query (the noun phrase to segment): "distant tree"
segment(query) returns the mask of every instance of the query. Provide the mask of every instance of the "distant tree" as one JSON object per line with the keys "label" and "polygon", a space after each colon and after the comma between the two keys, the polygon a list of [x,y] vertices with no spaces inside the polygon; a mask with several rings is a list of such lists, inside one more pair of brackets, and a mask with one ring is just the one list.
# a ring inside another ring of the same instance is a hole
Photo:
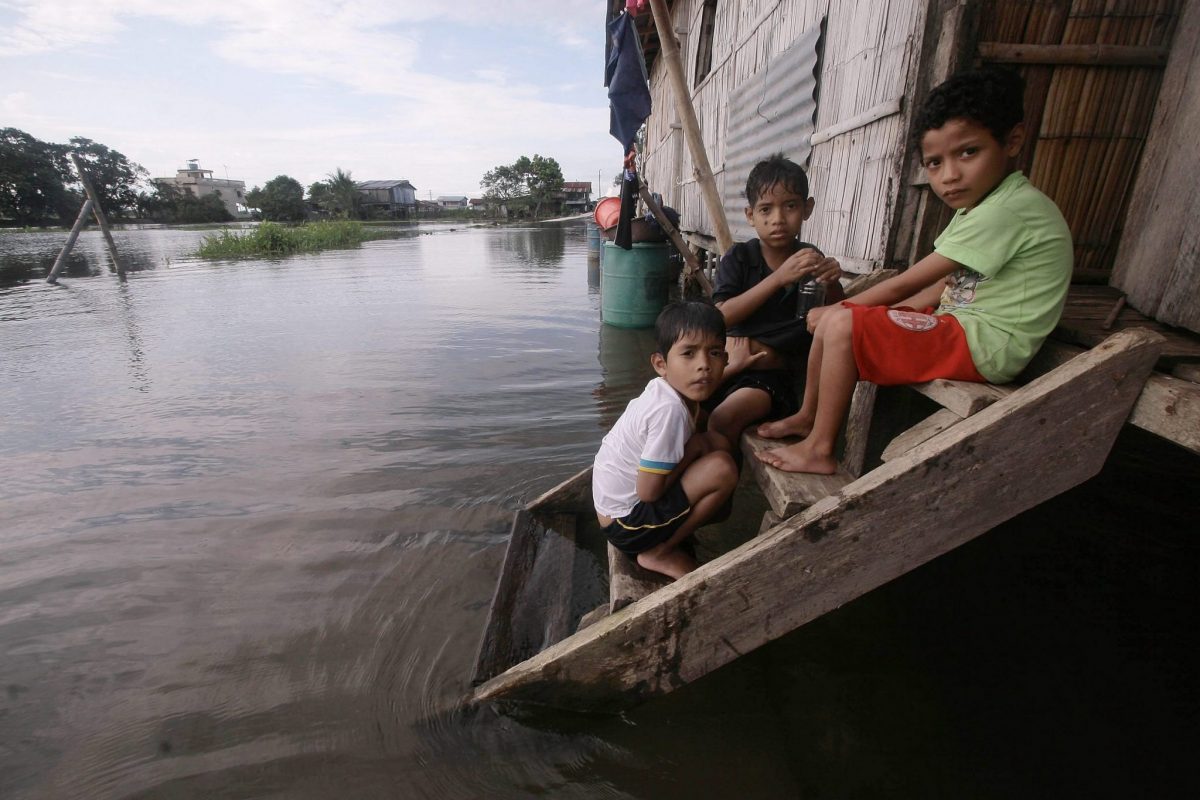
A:
{"label": "distant tree", "polygon": [[138,208],[138,187],[148,176],[148,172],[140,165],[129,160],[126,156],[104,145],[82,137],[72,137],[68,148],[79,158],[96,191],[105,214],[119,219]]}
{"label": "distant tree", "polygon": [[564,181],[560,165],[554,158],[544,158],[537,154],[531,159],[522,157],[517,161],[515,166],[524,173],[527,187],[531,196],[535,203],[534,217],[539,215],[542,204],[550,199],[562,190]]}
{"label": "distant tree", "polygon": [[501,203],[523,196],[528,192],[522,177],[513,165],[507,166],[499,166],[485,173],[480,185],[484,190],[484,199],[491,201]]}
{"label": "distant tree", "polygon": [[543,204],[563,189],[563,176],[557,160],[536,155],[531,158],[523,155],[511,165],[499,166],[485,173],[480,185],[484,190],[484,199],[495,203],[506,204],[518,198],[527,198],[534,206],[534,216],[538,215]]}
{"label": "distant tree", "polygon": [[332,215],[334,212],[334,201],[328,183],[323,181],[316,181],[308,188],[308,203],[315,209]]}
{"label": "distant tree", "polygon": [[0,216],[12,219],[23,225],[41,225],[51,221],[72,218],[80,210],[78,197],[67,189],[65,184],[73,179],[66,157],[67,150],[64,146],[40,141],[26,132],[13,128],[2,128],[0,132]]}
{"label": "distant tree", "polygon": [[262,188],[255,187],[246,193],[246,201],[248,206],[259,209],[263,219],[271,221],[303,221],[307,215],[304,199],[304,188],[297,180],[285,175],[280,175],[268,181]]}

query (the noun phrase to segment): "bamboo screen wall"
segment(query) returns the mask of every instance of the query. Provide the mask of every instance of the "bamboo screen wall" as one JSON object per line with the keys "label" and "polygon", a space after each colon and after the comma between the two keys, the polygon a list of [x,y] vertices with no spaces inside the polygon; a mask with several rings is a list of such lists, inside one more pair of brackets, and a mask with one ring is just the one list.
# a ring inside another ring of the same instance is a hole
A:
{"label": "bamboo screen wall", "polygon": [[[718,0],[715,13],[711,72],[692,90],[692,98],[719,189],[724,196],[727,183],[744,184],[746,176],[725,173],[727,104],[730,93],[810,29],[825,21],[813,152],[808,168],[817,208],[804,230],[804,237],[841,259],[847,270],[868,271],[887,259],[894,203],[898,191],[907,120],[900,112],[904,95],[910,94],[925,18],[926,0]],[[678,124],[664,65],[658,60],[650,71],[654,110],[648,122],[644,176],[649,186],[681,213],[683,229],[711,235],[712,227],[693,176],[693,165]],[[690,85],[693,81],[704,6],[703,0],[678,0],[672,4],[672,19],[680,37],[684,68]]]}
{"label": "bamboo screen wall", "polygon": [[[1027,82],[1025,119],[1034,136],[1021,164],[1032,182],[1058,203],[1074,236],[1076,278],[1104,279],[1112,268],[1139,160],[1150,128],[1172,31],[1183,0],[986,0],[980,17],[979,52],[985,62],[1015,63]],[[1052,47],[1014,48],[1015,44]]]}

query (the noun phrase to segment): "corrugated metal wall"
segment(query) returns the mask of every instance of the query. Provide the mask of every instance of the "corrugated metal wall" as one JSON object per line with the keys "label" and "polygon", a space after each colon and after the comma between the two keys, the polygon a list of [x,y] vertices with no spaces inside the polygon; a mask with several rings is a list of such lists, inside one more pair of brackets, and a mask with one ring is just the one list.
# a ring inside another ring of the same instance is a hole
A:
{"label": "corrugated metal wall", "polygon": [[[728,151],[729,103],[736,87],[743,85],[808,31],[826,22],[818,80],[816,135],[821,141],[813,147],[808,173],[818,205],[803,234],[842,261],[846,269],[866,272],[886,260],[905,139],[904,115],[895,112],[913,81],[926,13],[926,0],[717,0],[711,71],[691,94],[721,196],[737,192],[747,176],[731,167]],[[655,111],[649,120],[644,175],[650,186],[681,212],[684,229],[710,235],[713,229],[693,175],[693,165],[679,129],[664,65],[659,60],[650,72]],[[693,81],[704,0],[677,0],[672,7],[674,25],[687,32],[680,36],[686,77]],[[774,150],[793,150],[795,145],[781,138]]]}
{"label": "corrugated metal wall", "polygon": [[[747,175],[756,163],[776,152],[782,152],[797,163],[806,164],[811,152],[810,137],[815,131],[815,109],[816,73],[820,27],[812,27],[779,55],[766,62],[760,70],[734,89],[727,106],[728,117],[724,169],[730,176]],[[725,184],[721,197],[732,234],[738,241],[753,237],[754,233],[743,212],[747,202],[740,182],[732,177]]]}

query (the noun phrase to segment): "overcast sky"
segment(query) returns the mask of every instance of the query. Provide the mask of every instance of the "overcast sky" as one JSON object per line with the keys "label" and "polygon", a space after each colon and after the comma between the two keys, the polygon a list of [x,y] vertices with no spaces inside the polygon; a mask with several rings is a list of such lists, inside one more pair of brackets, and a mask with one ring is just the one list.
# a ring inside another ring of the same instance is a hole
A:
{"label": "overcast sky", "polygon": [[17,127],[45,141],[61,142],[80,135],[113,147],[157,176],[170,176],[191,157],[216,174],[258,185],[281,173],[308,185],[340,166],[358,179],[409,179],[422,199],[450,194],[477,196],[484,171],[534,153],[558,159],[566,180],[607,181],[621,169],[621,147],[608,133],[607,98],[603,87],[604,3],[594,0],[457,0],[227,0],[0,0],[0,127]]}

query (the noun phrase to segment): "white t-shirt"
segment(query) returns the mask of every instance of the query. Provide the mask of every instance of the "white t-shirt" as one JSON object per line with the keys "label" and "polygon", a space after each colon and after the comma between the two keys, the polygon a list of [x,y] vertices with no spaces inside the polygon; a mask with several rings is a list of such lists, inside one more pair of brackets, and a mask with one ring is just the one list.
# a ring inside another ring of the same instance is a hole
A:
{"label": "white t-shirt", "polygon": [[628,515],[638,501],[636,490],[637,472],[642,471],[668,475],[681,460],[688,440],[695,430],[695,420],[683,399],[661,376],[650,381],[642,394],[630,402],[625,411],[603,440],[594,463],[592,483],[594,505],[599,514],[616,519]]}

